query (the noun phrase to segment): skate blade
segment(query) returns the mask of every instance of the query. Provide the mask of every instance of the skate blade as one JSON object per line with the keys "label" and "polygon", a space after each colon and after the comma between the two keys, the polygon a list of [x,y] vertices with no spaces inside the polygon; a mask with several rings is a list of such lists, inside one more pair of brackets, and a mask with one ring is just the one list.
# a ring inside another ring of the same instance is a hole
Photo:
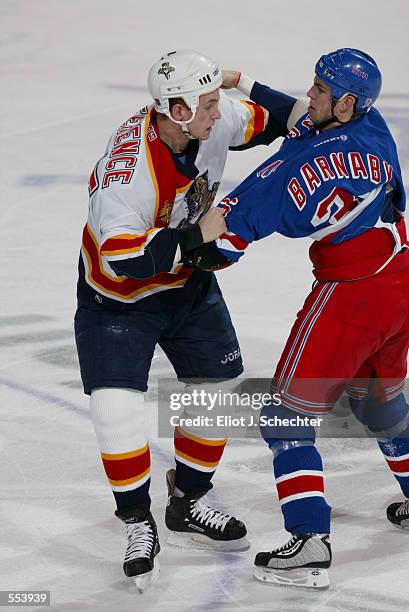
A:
{"label": "skate blade", "polygon": [[214,540],[201,534],[182,532],[171,532],[171,533],[168,539],[168,544],[173,547],[186,548],[200,550],[213,550],[225,552],[232,552],[248,550],[250,547],[250,543],[245,537],[235,540],[224,541]]}
{"label": "skate blade", "polygon": [[409,519],[405,519],[401,524],[391,523],[393,526],[397,528],[405,531],[409,531]]}
{"label": "skate blade", "polygon": [[132,578],[134,581],[138,592],[141,594],[151,586],[159,577],[160,573],[160,569],[159,565],[157,561],[155,561],[155,565],[152,571],[136,576]]}
{"label": "skate blade", "polygon": [[289,587],[294,588],[310,590],[325,590],[329,588],[329,580],[328,573],[325,569],[317,568],[298,568],[291,570],[279,570],[271,568],[257,566],[254,571],[254,577],[259,581],[277,586]]}

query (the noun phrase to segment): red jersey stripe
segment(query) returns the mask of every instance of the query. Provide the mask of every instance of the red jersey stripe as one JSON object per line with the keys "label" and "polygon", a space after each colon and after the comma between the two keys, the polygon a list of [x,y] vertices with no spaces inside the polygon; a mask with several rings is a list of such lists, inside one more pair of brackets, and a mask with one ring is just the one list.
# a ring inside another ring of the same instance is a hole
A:
{"label": "red jersey stripe", "polygon": [[247,103],[254,107],[254,118],[253,133],[251,137],[252,139],[257,135],[264,130],[265,124],[265,119],[266,117],[264,109],[255,103],[251,101],[247,101]]}
{"label": "red jersey stripe", "polygon": [[146,234],[141,235],[117,236],[107,239],[101,246],[101,253],[104,254],[107,252],[121,251],[126,250],[133,250],[131,249],[139,250],[142,245],[146,242],[147,238]]}
{"label": "red jersey stripe", "polygon": [[229,241],[237,250],[243,250],[248,246],[248,242],[247,242],[238,236],[224,233],[220,237],[220,239],[225,239]]}

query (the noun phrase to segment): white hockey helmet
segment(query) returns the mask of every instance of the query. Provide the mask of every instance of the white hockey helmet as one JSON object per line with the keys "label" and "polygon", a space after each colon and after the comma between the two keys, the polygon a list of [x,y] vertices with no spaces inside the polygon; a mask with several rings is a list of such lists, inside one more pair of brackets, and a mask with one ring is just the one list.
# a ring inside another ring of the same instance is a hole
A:
{"label": "white hockey helmet", "polygon": [[220,87],[222,83],[222,73],[217,64],[211,59],[193,50],[180,49],[165,54],[151,66],[148,76],[148,88],[154,100],[154,105],[157,112],[165,114],[174,121],[170,114],[169,99],[176,98],[182,98],[193,113],[190,120],[182,123],[186,124],[193,120],[198,106],[200,95],[212,92]]}

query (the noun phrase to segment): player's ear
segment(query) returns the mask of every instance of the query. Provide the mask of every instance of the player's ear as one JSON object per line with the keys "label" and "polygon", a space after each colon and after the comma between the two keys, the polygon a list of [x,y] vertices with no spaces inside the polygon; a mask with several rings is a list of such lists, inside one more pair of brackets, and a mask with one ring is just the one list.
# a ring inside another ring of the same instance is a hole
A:
{"label": "player's ear", "polygon": [[185,121],[190,118],[192,113],[185,103],[182,99],[177,99],[172,105],[171,110],[171,114],[173,119],[177,121]]}
{"label": "player's ear", "polygon": [[342,98],[339,103],[340,105],[340,109],[343,113],[347,113],[351,112],[353,113],[355,105],[356,99],[353,95],[348,94]]}
{"label": "player's ear", "polygon": [[183,104],[184,103],[177,103],[175,104],[174,104],[171,110],[171,114],[174,120],[180,121],[184,120],[184,114],[185,108]]}
{"label": "player's ear", "polygon": [[337,117],[343,118],[346,117],[348,118],[353,115],[355,106],[356,100],[354,96],[348,94],[343,97],[337,103],[334,110]]}

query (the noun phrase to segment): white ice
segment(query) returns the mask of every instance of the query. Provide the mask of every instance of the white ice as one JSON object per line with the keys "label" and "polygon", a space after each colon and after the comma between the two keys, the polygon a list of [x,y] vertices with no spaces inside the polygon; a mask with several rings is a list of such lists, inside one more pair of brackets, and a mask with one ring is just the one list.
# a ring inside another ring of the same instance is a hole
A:
{"label": "white ice", "polygon": [[[124,578],[121,567],[125,543],[100,462],[88,413],[88,400],[82,393],[73,337],[77,256],[87,209],[87,178],[114,128],[149,100],[144,77],[150,65],[163,51],[178,47],[196,48],[217,58],[224,67],[237,68],[282,91],[305,93],[312,79],[314,63],[322,52],[342,46],[360,47],[375,55],[384,75],[384,92],[380,105],[398,142],[404,173],[409,176],[408,0],[277,1],[261,0],[252,3],[241,0],[142,3],[130,0],[4,0],[0,3],[2,92],[0,103],[2,158],[1,239],[0,382],[1,404],[0,457],[1,511],[0,528],[0,590],[50,589],[53,610],[87,612],[104,610],[242,611],[400,611],[409,610],[409,535],[391,527],[385,519],[385,508],[401,494],[373,440],[325,440],[321,445],[326,468],[327,497],[333,508],[333,564],[330,590],[324,593],[301,593],[260,585],[251,578],[254,554],[286,540],[273,483],[270,453],[261,441],[231,441],[214,481],[213,502],[247,522],[252,549],[237,555],[167,549],[163,516],[166,500],[164,473],[173,463],[171,441],[156,439],[156,393],[157,376],[172,376],[172,369],[159,350],[155,356],[146,403],[146,426],[150,435],[153,457],[152,498],[163,547],[161,554],[162,577],[156,588],[138,598]],[[254,246],[241,264],[218,275],[235,323],[249,376],[271,376],[292,321],[312,282],[306,242],[272,237]],[[271,153],[264,147],[250,152],[230,154],[221,196]]]}

